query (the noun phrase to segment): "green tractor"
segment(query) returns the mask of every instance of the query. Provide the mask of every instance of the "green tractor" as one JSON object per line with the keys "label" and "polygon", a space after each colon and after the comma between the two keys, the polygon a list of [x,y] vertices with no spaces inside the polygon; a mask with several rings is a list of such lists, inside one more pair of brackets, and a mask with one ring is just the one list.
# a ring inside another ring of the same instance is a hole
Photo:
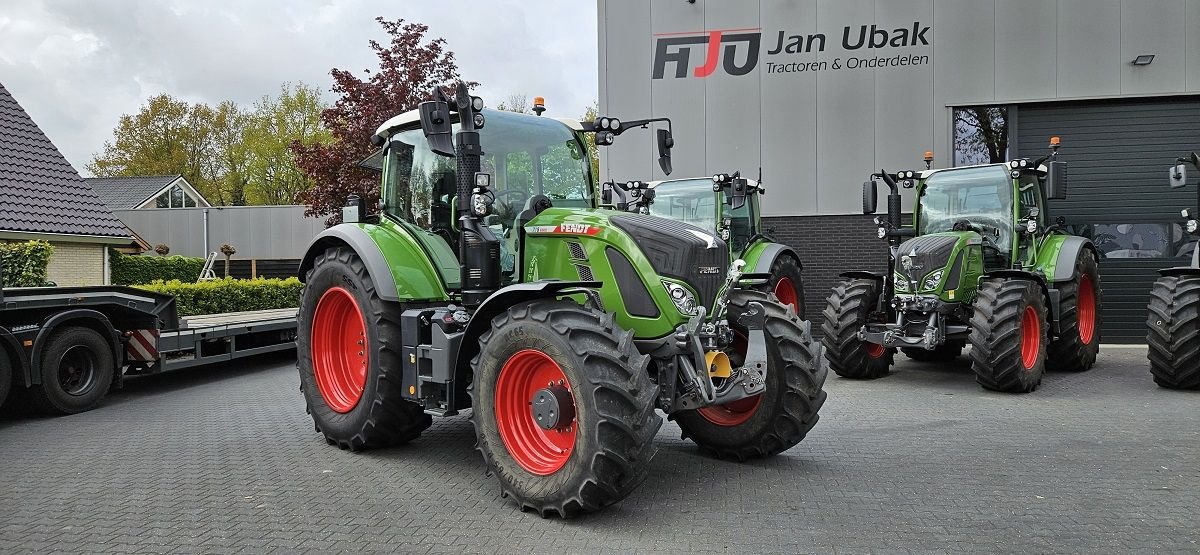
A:
{"label": "green tractor", "polygon": [[[1148,355],[1154,380],[1161,387],[1173,389],[1200,389],[1200,246],[1197,219],[1200,215],[1200,200],[1198,200],[1196,213],[1189,209],[1183,210],[1184,230],[1194,238],[1191,265],[1161,270],[1161,275],[1153,285],[1148,311]],[[1200,171],[1200,154],[1193,152],[1187,157],[1178,158],[1177,163],[1170,171],[1170,183],[1172,188],[1186,187],[1188,164]]]}
{"label": "green tractor", "polygon": [[625,121],[606,117],[584,123],[489,110],[460,83],[452,97],[435,90],[434,99],[381,125],[372,141],[382,149],[382,213],[370,215],[356,198],[344,209],[343,222],[316,237],[299,266],[304,286],[298,324],[298,366],[308,409],[328,443],[353,450],[400,444],[417,438],[435,416],[451,416],[470,407],[477,443],[489,473],[497,475],[503,495],[544,516],[571,516],[620,501],[646,478],[663,410],[695,443],[720,456],[742,459],[775,455],[799,443],[817,421],[827,370],[807,323],[772,296],[744,284],[761,279],[730,259],[728,244],[710,232],[681,222],[600,208],[582,134],[594,133],[598,145],[607,145],[626,130],[656,124],[661,167],[669,174],[672,138],[668,119]]}
{"label": "green tractor", "polygon": [[[897,349],[920,361],[955,359],[970,342],[973,371],[983,388],[1011,392],[1030,392],[1039,385],[1046,368],[1080,372],[1093,366],[1099,349],[1101,291],[1095,246],[1086,238],[1066,234],[1062,218],[1048,226],[1046,200],[1065,197],[1066,162],[1057,161],[1058,137],[1050,138],[1051,153],[1037,160],[1017,159],[1004,163],[943,169],[928,169],[933,154],[926,153],[926,171],[877,172],[864,186],[864,213],[874,213],[877,205],[876,178],[890,187],[887,219],[876,217],[879,237],[888,241],[890,253],[886,274],[863,271],[843,273],[845,280],[835,287],[823,312],[823,343],[832,370],[846,378],[872,379],[888,375]],[[912,228],[901,227],[901,187],[917,189]]]}
{"label": "green tractor", "polygon": [[678,179],[648,182],[638,181],[602,183],[602,202],[617,209],[634,211],[679,221],[714,231],[729,244],[731,256],[742,260],[757,273],[770,276],[762,289],[774,293],[781,302],[792,307],[804,319],[802,268],[798,255],[788,246],[775,242],[762,226],[759,196],[766,193],[761,181],[745,178],[737,172],[733,174],[718,174],[711,177]]}

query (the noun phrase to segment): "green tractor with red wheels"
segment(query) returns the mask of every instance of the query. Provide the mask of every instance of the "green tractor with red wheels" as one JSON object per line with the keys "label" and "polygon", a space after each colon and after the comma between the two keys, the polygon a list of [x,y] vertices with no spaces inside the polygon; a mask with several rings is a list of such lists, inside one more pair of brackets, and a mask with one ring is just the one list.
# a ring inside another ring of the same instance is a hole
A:
{"label": "green tractor with red wheels", "polygon": [[[976,381],[987,389],[1010,392],[1033,392],[1046,370],[1083,371],[1093,366],[1099,350],[1101,290],[1095,246],[1086,238],[1066,234],[1063,219],[1048,225],[1046,198],[1065,198],[1066,163],[1057,159],[1059,138],[1052,137],[1050,154],[1037,160],[1017,159],[1002,163],[944,169],[928,169],[933,154],[926,153],[926,170],[891,173],[882,170],[864,184],[864,213],[875,213],[877,201],[876,180],[882,180],[890,189],[887,219],[877,217],[878,235],[890,245],[886,274],[863,271],[847,272],[832,293],[823,312],[823,345],[832,370],[846,378],[873,379],[889,374],[897,350],[919,361],[949,361],[959,356],[968,342]],[[915,188],[917,197],[912,228],[901,227],[901,188]]]}
{"label": "green tractor with red wheels", "polygon": [[633,211],[680,221],[713,231],[729,244],[731,257],[742,260],[756,272],[769,276],[761,289],[774,293],[781,302],[792,307],[803,320],[805,316],[802,265],[796,252],[786,245],[775,242],[762,224],[759,197],[766,193],[761,180],[748,179],[736,172],[732,174],[717,174],[711,177],[691,178],[645,182],[641,181],[609,182],[602,184],[602,204],[618,209]]}
{"label": "green tractor with red wheels", "polygon": [[[1200,224],[1196,221],[1200,216],[1200,198],[1198,198],[1196,211],[1183,209],[1184,229],[1192,238],[1193,246],[1190,265],[1160,270],[1160,276],[1153,285],[1148,310],[1147,332],[1148,356],[1154,380],[1159,386],[1170,389],[1200,389],[1200,234]],[[1170,184],[1172,188],[1184,188],[1187,183],[1187,169],[1189,165],[1200,171],[1200,154],[1193,152],[1189,156],[1177,158],[1176,163],[1170,170]]]}
{"label": "green tractor with red wheels", "polygon": [[744,270],[745,262],[730,259],[728,243],[709,232],[681,222],[600,208],[582,134],[595,133],[596,144],[607,145],[626,130],[656,126],[660,165],[669,174],[672,139],[669,119],[626,121],[607,117],[581,122],[486,110],[461,82],[452,96],[436,90],[433,99],[382,124],[372,140],[381,150],[382,212],[370,216],[357,198],[344,209],[343,222],[317,236],[299,266],[304,285],[298,322],[298,367],[308,410],[328,443],[352,450],[395,445],[416,439],[435,416],[451,416],[468,409],[487,470],[498,478],[503,495],[544,516],[572,516],[620,501],[646,478],[663,411],[706,451],[740,460],[775,455],[799,443],[818,420],[827,370],[806,321],[759,287],[764,277]]}

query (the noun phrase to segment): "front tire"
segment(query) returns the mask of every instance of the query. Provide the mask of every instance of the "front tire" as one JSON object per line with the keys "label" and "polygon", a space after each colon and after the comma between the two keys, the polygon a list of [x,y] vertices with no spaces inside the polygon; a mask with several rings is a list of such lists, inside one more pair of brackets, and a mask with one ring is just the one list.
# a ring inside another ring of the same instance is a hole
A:
{"label": "front tire", "polygon": [[1200,389],[1200,277],[1190,276],[1163,276],[1156,281],[1151,291],[1151,300],[1148,308],[1147,339],[1149,351],[1150,370],[1158,386],[1170,389]]}
{"label": "front tire", "polygon": [[96,407],[107,393],[115,375],[115,365],[112,346],[109,340],[96,330],[80,326],[66,326],[52,332],[41,351],[40,375],[42,383],[27,390],[28,396],[34,407],[44,412],[63,414],[74,414],[90,410]]}
{"label": "front tire", "polygon": [[612,316],[570,301],[549,299],[517,304],[493,319],[491,329],[479,337],[480,353],[473,361],[472,416],[478,446],[488,470],[498,477],[504,497],[512,496],[522,510],[532,510],[545,517],[556,514],[564,518],[599,509],[622,499],[647,477],[649,463],[655,452],[653,440],[663,420],[654,412],[658,389],[649,379],[649,358],[636,350],[632,333],[618,328]]}
{"label": "front tire", "polygon": [[1047,311],[1043,294],[1037,283],[1020,279],[985,279],[980,283],[974,313],[970,321],[971,356],[977,381],[984,388],[997,391],[1025,393],[1033,391],[1040,383],[1045,372],[1048,332]]}
{"label": "front tire", "polygon": [[1087,371],[1095,364],[1099,349],[1102,318],[1100,281],[1097,263],[1091,251],[1084,249],[1080,253],[1075,264],[1077,279],[1063,284],[1060,290],[1060,327],[1062,332],[1048,347],[1048,365],[1050,369],[1071,372]]}
{"label": "front tire", "polygon": [[811,338],[810,326],[772,296],[758,291],[736,290],[729,297],[730,322],[737,322],[737,316],[748,310],[750,302],[757,302],[767,311],[764,331],[768,361],[765,391],[759,395],[725,404],[680,412],[675,418],[686,438],[690,438],[703,448],[721,457],[741,460],[767,457],[784,451],[801,442],[819,419],[818,412],[827,397],[823,387],[828,371],[820,358],[820,346]]}
{"label": "front tire", "polygon": [[414,439],[433,422],[420,405],[404,399],[401,381],[400,306],[381,300],[363,261],[348,247],[334,247],[317,256],[306,278],[298,314],[297,365],[307,406],[317,429],[329,444],[353,451],[403,444]]}
{"label": "front tire", "polygon": [[867,322],[869,314],[876,309],[880,295],[879,282],[867,279],[849,279],[835,286],[822,313],[824,318],[822,343],[831,369],[840,376],[855,379],[876,379],[887,375],[894,360],[894,349],[885,348],[881,345],[865,342],[858,337],[858,333]]}

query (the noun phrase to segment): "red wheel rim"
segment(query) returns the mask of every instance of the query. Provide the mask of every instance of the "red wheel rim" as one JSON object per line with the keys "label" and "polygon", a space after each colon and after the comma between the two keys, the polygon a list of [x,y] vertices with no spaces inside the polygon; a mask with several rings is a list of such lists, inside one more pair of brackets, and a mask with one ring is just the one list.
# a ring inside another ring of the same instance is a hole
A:
{"label": "red wheel rim", "polygon": [[1080,278],[1077,303],[1077,315],[1081,342],[1090,345],[1095,335],[1096,302],[1094,285],[1089,275],[1085,274]]}
{"label": "red wheel rim", "polygon": [[868,357],[875,359],[883,357],[886,352],[886,348],[882,345],[873,343],[867,343],[865,348],[867,353]]}
{"label": "red wheel rim", "polygon": [[[497,380],[495,394],[495,414],[500,435],[507,450],[517,464],[530,473],[542,476],[554,474],[566,464],[575,445],[577,432],[576,420],[563,424],[554,429],[547,430],[538,425],[531,413],[532,399],[540,389],[555,385],[563,386],[570,392],[571,386],[565,374],[556,362],[541,351],[527,349],[515,353],[504,363]],[[570,397],[574,403],[573,392]]]}
{"label": "red wheel rim", "polygon": [[[715,425],[728,427],[740,425],[750,419],[756,411],[762,401],[762,394],[738,400],[724,404],[698,408],[697,413],[707,421]],[[733,351],[742,355],[743,360],[748,349],[748,339],[741,331],[736,331],[734,339],[730,346]]]}
{"label": "red wheel rim", "polygon": [[365,385],[369,360],[365,321],[361,310],[350,292],[340,287],[333,287],[324,293],[317,304],[312,323],[311,358],[318,390],[327,405],[337,413],[348,413],[360,402]]}
{"label": "red wheel rim", "polygon": [[787,277],[780,277],[775,286],[773,292],[782,304],[789,305],[799,314],[800,307],[799,306],[798,296],[794,285],[791,279]]}
{"label": "red wheel rim", "polygon": [[1036,364],[1040,350],[1041,342],[1041,322],[1037,312],[1032,306],[1025,308],[1022,318],[1022,331],[1021,354],[1022,362],[1026,370],[1032,369]]}

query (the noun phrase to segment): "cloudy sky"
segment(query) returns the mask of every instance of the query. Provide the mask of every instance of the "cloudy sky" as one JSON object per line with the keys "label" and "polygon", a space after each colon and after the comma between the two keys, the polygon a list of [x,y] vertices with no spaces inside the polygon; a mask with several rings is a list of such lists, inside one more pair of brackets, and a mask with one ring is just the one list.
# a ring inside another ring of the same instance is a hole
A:
{"label": "cloudy sky", "polygon": [[163,92],[192,102],[218,103],[227,98],[246,105],[266,94],[275,94],[283,82],[303,82],[320,87],[331,101],[329,70],[334,67],[354,70],[378,67],[366,41],[387,39],[374,17],[401,18],[430,25],[430,36],[447,38],[464,77],[481,82],[481,93],[492,107],[512,93],[545,96],[551,113],[576,116],[597,99],[596,4],[589,0],[448,0],[439,2],[343,0],[236,1],[230,0],[55,0],[51,1],[5,0],[0,15],[0,83],[4,84],[79,171],[102,148],[121,114],[134,113],[147,98]]}

